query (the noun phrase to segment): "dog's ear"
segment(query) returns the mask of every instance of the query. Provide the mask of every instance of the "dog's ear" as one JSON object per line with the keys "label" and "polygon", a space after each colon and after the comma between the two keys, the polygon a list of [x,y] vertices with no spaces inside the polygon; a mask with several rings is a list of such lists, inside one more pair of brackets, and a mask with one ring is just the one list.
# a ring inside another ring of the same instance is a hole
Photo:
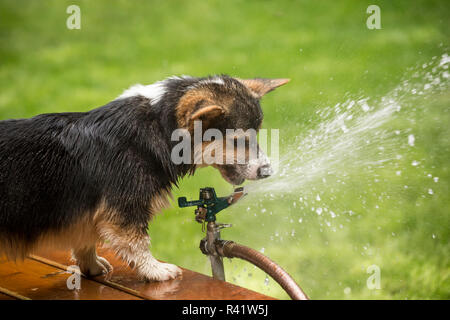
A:
{"label": "dog's ear", "polygon": [[222,107],[215,105],[210,105],[201,108],[190,115],[190,121],[201,120],[211,120],[224,113],[224,109]]}
{"label": "dog's ear", "polygon": [[278,87],[287,83],[291,80],[284,78],[277,79],[257,78],[252,79],[236,79],[243,84],[253,93],[254,93],[257,98],[261,98],[262,96]]}
{"label": "dog's ear", "polygon": [[203,121],[203,126],[204,128],[225,113],[225,109],[214,102],[214,98],[211,92],[206,90],[190,90],[181,98],[176,108],[176,115],[178,124],[180,128],[185,128],[192,129],[194,126],[194,121],[199,120]]}
{"label": "dog's ear", "polygon": [[204,130],[209,128],[220,119],[221,116],[225,113],[225,109],[223,107],[216,105],[207,105],[187,115],[186,124],[188,130],[193,130],[194,126],[194,121],[202,121],[202,126]]}

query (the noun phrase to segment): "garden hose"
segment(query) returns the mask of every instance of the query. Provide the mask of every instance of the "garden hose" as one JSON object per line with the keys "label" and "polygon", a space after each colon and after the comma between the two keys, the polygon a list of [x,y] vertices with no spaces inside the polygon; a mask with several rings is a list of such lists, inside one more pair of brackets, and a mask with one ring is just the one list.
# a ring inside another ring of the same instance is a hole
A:
{"label": "garden hose", "polygon": [[292,278],[289,274],[276,263],[258,251],[243,245],[238,244],[232,241],[220,240],[215,240],[216,250],[219,255],[230,258],[239,258],[248,261],[262,270],[272,277],[288,294],[293,300],[309,300],[308,296],[303,291]]}

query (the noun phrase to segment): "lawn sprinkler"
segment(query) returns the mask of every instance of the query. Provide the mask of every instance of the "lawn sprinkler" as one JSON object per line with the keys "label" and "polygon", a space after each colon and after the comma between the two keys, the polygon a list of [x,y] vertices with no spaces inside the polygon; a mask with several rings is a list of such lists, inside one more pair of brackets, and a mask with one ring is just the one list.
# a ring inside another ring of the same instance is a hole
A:
{"label": "lawn sprinkler", "polygon": [[216,222],[216,214],[222,210],[235,203],[242,197],[245,195],[243,186],[234,190],[233,194],[227,197],[217,197],[216,193],[214,189],[210,187],[200,188],[199,196],[199,200],[189,201],[186,200],[186,197],[182,197],[178,198],[178,203],[179,207],[197,206],[197,209],[195,211],[195,220],[200,223],[211,222]]}
{"label": "lawn sprinkler", "polygon": [[195,213],[195,220],[202,224],[202,231],[204,232],[206,223],[206,235],[200,242],[200,250],[210,258],[213,277],[220,280],[225,281],[225,275],[223,261],[223,257],[232,258],[239,258],[248,261],[262,270],[272,277],[288,294],[293,300],[308,300],[307,296],[287,272],[283,270],[280,266],[258,251],[229,240],[222,240],[220,233],[221,229],[231,227],[231,224],[216,223],[216,215],[221,211],[227,208],[238,201],[246,195],[244,187],[236,188],[231,195],[224,197],[217,197],[215,190],[211,187],[200,188],[199,200],[187,201],[186,197],[178,197],[178,204],[180,208],[194,206],[196,206]]}

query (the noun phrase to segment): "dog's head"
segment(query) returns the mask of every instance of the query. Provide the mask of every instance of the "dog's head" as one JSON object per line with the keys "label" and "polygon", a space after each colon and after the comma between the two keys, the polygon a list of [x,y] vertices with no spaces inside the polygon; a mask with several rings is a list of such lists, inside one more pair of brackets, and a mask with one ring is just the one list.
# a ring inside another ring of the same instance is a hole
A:
{"label": "dog's head", "polygon": [[245,179],[254,180],[271,176],[272,170],[268,159],[256,141],[256,134],[262,126],[263,114],[260,104],[260,99],[267,93],[289,81],[288,79],[239,79],[226,76],[215,76],[206,78],[200,78],[190,84],[178,102],[176,109],[176,116],[179,127],[187,130],[194,138],[192,142],[194,163],[199,166],[211,165],[219,170],[225,180],[232,184],[237,185],[243,183]]}

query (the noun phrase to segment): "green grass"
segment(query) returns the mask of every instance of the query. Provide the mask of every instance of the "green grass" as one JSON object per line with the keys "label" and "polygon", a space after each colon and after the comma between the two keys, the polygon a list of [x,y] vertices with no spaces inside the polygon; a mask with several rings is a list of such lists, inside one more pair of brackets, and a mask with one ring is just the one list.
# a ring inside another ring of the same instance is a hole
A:
{"label": "green grass", "polygon": [[[133,83],[151,83],[174,74],[202,75],[221,73],[242,77],[289,77],[292,82],[264,98],[265,128],[278,128],[283,141],[305,132],[317,118],[315,112],[322,107],[345,101],[347,95],[381,96],[396,86],[407,68],[429,62],[432,57],[444,53],[449,44],[450,3],[446,1],[217,1],[34,1],[0,0],[0,119],[28,117],[47,112],[87,110],[108,103]],[[376,210],[373,205],[362,206],[349,190],[335,192],[339,202],[361,213],[342,222],[343,228],[333,232],[321,226],[323,222],[304,212],[295,213],[284,203],[275,203],[268,199],[261,203],[274,213],[263,217],[234,209],[221,214],[221,220],[236,224],[232,229],[224,231],[223,236],[262,249],[291,273],[313,299],[351,299],[371,298],[389,299],[450,299],[449,190],[449,94],[444,93],[435,98],[433,110],[421,116],[421,124],[414,133],[419,137],[413,156],[427,161],[424,168],[440,178],[432,198],[421,198],[420,188],[428,183],[425,178],[407,169],[411,189],[382,202]],[[203,235],[190,210],[171,208],[156,218],[149,227],[153,253],[157,257],[203,273],[209,273],[208,263],[198,249],[198,243]],[[266,286],[264,273],[240,261],[226,262],[227,277],[231,282],[280,298],[288,297],[271,281]],[[196,197],[199,187],[211,185],[222,194],[231,189],[213,169],[201,169],[195,177],[184,178],[174,196]],[[72,3],[80,4],[82,17],[81,30],[67,30],[66,25],[66,7]],[[365,23],[369,4],[378,4],[381,9],[382,30],[367,30]],[[367,267],[374,263],[381,267],[382,290],[367,290]],[[290,232],[288,219],[297,220],[299,215],[306,217],[304,223],[296,225],[296,237],[289,240],[269,239],[276,232]],[[364,188],[363,181],[356,176],[352,179],[354,190]],[[394,180],[387,171],[385,178]],[[401,186],[402,181],[391,181]]]}

